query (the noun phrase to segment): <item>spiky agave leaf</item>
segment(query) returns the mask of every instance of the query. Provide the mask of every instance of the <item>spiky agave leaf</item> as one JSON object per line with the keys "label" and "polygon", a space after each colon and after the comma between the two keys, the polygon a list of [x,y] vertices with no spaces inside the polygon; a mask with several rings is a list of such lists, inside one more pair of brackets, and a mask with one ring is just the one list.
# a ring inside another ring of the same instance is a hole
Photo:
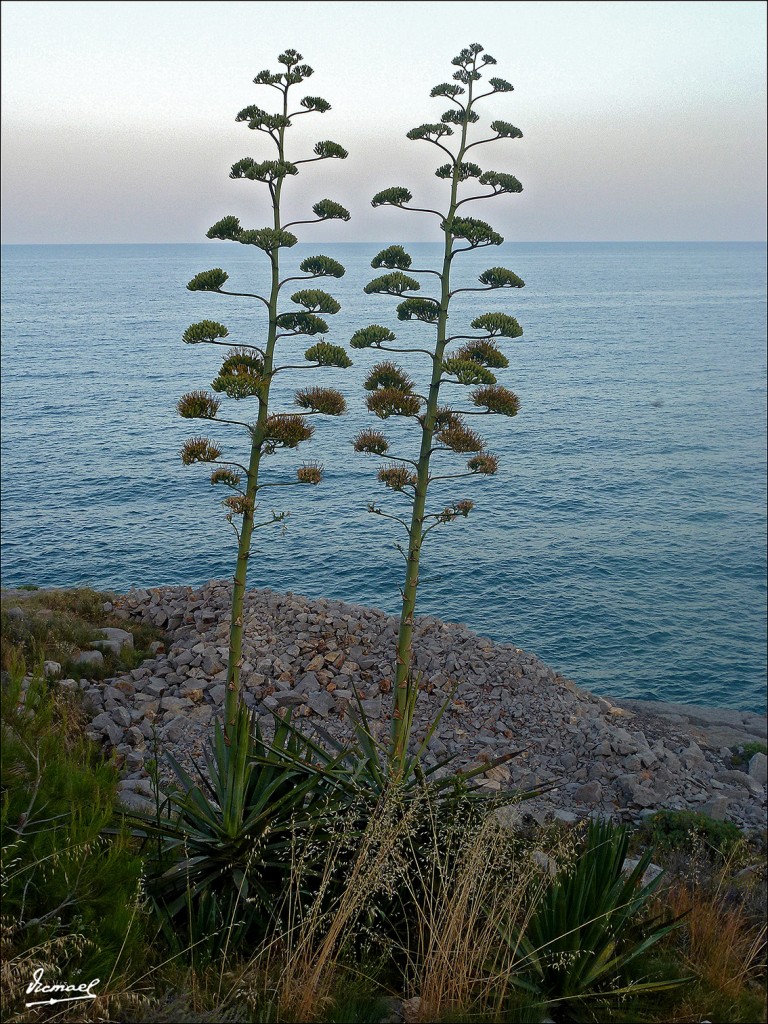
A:
{"label": "spiky agave leaf", "polygon": [[304,306],[307,311],[313,313],[320,313],[331,315],[338,313],[341,307],[337,300],[327,293],[319,289],[305,289],[295,292],[291,297],[291,301],[299,305]]}
{"label": "spiky agave leaf", "polygon": [[363,385],[366,390],[372,391],[378,388],[394,388],[404,392],[412,392],[414,385],[412,380],[401,367],[390,361],[384,361],[374,365],[369,371]]}
{"label": "spiky agave leaf", "polygon": [[184,418],[191,418],[214,419],[220,407],[220,400],[208,392],[200,390],[196,390],[182,395],[177,403],[177,413]]}
{"label": "spiky agave leaf", "polygon": [[456,378],[457,383],[467,386],[482,384],[493,384],[497,381],[495,375],[486,367],[472,359],[466,359],[455,357],[444,360],[443,365],[444,372]]}
{"label": "spiky agave leaf", "polygon": [[391,245],[379,252],[371,261],[371,267],[375,269],[382,267],[389,269],[406,270],[410,268],[412,261],[410,256],[401,245]]}
{"label": "spiky agave leaf", "polygon": [[345,221],[349,221],[351,216],[348,210],[338,203],[328,199],[323,199],[313,205],[312,209],[316,216],[324,220],[339,219]]}
{"label": "spiky agave leaf", "polygon": [[371,206],[376,207],[383,205],[392,205],[399,206],[409,202],[413,199],[412,194],[406,187],[394,186],[378,192],[371,200]]}
{"label": "spiky agave leaf", "polygon": [[313,313],[303,312],[288,312],[277,315],[276,323],[279,328],[288,331],[293,335],[305,335],[310,336],[327,333],[329,329],[327,322]]}
{"label": "spiky agave leaf", "polygon": [[485,408],[488,412],[512,417],[516,415],[520,408],[520,401],[517,395],[508,389],[500,385],[493,385],[480,388],[473,392],[471,397],[475,406]]}
{"label": "spiky agave leaf", "polygon": [[377,479],[387,487],[397,492],[403,492],[408,487],[415,487],[417,480],[416,475],[405,468],[405,467],[394,464],[389,466],[384,466],[379,469],[377,475]]}
{"label": "spiky agave leaf", "polygon": [[435,432],[435,436],[442,445],[459,454],[478,452],[484,448],[485,443],[481,437],[459,420]]}
{"label": "spiky agave leaf", "polygon": [[297,469],[297,478],[299,482],[313,485],[317,485],[322,481],[323,469],[323,465],[316,463],[307,463]]}
{"label": "spiky agave leaf", "polygon": [[311,438],[315,430],[303,416],[296,414],[275,414],[267,417],[265,428],[265,438],[271,445],[286,448],[295,448],[301,443]]}
{"label": "spiky agave leaf", "polygon": [[483,284],[492,288],[501,288],[505,287],[520,288],[524,287],[524,281],[517,275],[506,268],[500,267],[494,267],[488,269],[479,275],[478,281]]}
{"label": "spiky agave leaf", "polygon": [[222,455],[222,449],[208,438],[202,437],[194,437],[186,440],[183,445],[181,451],[181,460],[184,465],[189,465],[201,462],[214,462]]}
{"label": "spiky agave leaf", "polygon": [[381,455],[385,454],[389,449],[389,442],[383,434],[377,431],[369,430],[363,430],[359,432],[354,441],[354,448],[355,452]]}
{"label": "spiky agave leaf", "polygon": [[415,279],[396,269],[390,273],[382,275],[368,283],[363,289],[366,294],[380,294],[400,295],[404,292],[411,290],[415,291],[420,289],[420,283]]}
{"label": "spiky agave leaf", "polygon": [[470,471],[479,475],[495,475],[498,469],[499,461],[495,455],[488,453],[482,453],[472,456],[467,462],[467,467]]}
{"label": "spiky agave leaf", "polygon": [[300,407],[327,415],[334,416],[344,415],[347,408],[346,401],[343,395],[336,389],[315,386],[299,390],[295,393],[295,403]]}
{"label": "spiky agave leaf", "polygon": [[321,366],[331,366],[341,368],[346,368],[352,365],[352,361],[342,347],[322,341],[315,344],[304,352],[305,358],[311,362],[316,362]]}
{"label": "spiky agave leaf", "polygon": [[343,277],[345,273],[345,269],[342,264],[330,257],[319,255],[305,258],[299,265],[301,272],[316,276],[325,276],[337,278]]}
{"label": "spiky agave leaf", "polygon": [[215,268],[200,273],[187,283],[187,289],[193,291],[209,291],[218,292],[228,279],[228,274],[220,268]]}
{"label": "spiky agave leaf", "polygon": [[223,325],[217,322],[209,320],[205,320],[190,325],[184,332],[181,339],[187,344],[212,343],[217,339],[227,337],[229,333],[227,328]]}
{"label": "spiky agave leaf", "polygon": [[403,321],[415,319],[427,323],[434,324],[438,321],[440,309],[439,305],[434,299],[420,298],[407,298],[396,307],[397,316],[399,320]]}
{"label": "spiky agave leaf", "polygon": [[491,337],[505,337],[514,339],[523,336],[523,329],[514,317],[501,313],[487,313],[481,315],[473,320],[470,326],[474,329],[484,330]]}
{"label": "spiky agave leaf", "polygon": [[421,409],[421,399],[416,395],[402,391],[396,388],[380,388],[370,393],[366,399],[367,408],[379,418],[386,419],[392,416],[416,416]]}
{"label": "spiky agave leaf", "polygon": [[466,343],[456,351],[455,358],[461,361],[469,360],[486,367],[491,367],[499,369],[508,367],[509,363],[508,359],[496,346],[493,342],[485,339],[477,339]]}
{"label": "spiky agave leaf", "polygon": [[355,332],[350,340],[350,346],[355,349],[374,348],[378,347],[385,342],[396,340],[396,336],[390,329],[377,325],[370,325]]}

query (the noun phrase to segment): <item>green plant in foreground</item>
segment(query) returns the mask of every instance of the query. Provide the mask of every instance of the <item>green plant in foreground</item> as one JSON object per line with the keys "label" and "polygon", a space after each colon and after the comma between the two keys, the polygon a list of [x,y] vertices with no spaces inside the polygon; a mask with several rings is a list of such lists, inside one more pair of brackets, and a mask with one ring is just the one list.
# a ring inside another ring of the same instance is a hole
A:
{"label": "green plant in foreground", "polygon": [[498,926],[502,948],[512,952],[510,983],[544,1000],[560,1020],[580,1020],[588,1001],[631,994],[635,996],[678,986],[685,979],[651,980],[637,976],[643,954],[678,926],[679,920],[644,919],[649,900],[660,884],[662,875],[645,885],[640,882],[651,860],[652,850],[647,851],[630,873],[623,870],[630,839],[627,830],[609,823],[591,822],[584,845],[575,861],[560,868],[535,902],[524,925],[504,921]]}
{"label": "green plant in foreground", "polygon": [[[486,312],[471,320],[473,334],[449,333],[450,302],[457,293],[522,288],[524,282],[509,269],[494,266],[480,273],[478,288],[457,288],[452,285],[453,262],[460,254],[503,243],[503,237],[485,222],[466,215],[466,203],[522,191],[522,185],[512,174],[484,170],[466,158],[470,150],[495,142],[520,138],[521,131],[503,120],[490,123],[491,136],[470,140],[470,130],[480,119],[474,107],[484,98],[513,90],[506,80],[490,77],[486,91],[478,94],[481,69],[497,62],[475,43],[454,58],[454,82],[437,85],[430,95],[446,99],[453,105],[435,124],[424,124],[408,132],[408,139],[428,141],[450,158],[434,172],[450,189],[444,211],[411,207],[412,193],[405,187],[391,187],[374,195],[372,205],[426,213],[438,217],[444,248],[441,270],[413,269],[410,255],[399,244],[379,252],[370,265],[385,272],[365,286],[365,293],[397,296],[397,317],[402,322],[416,322],[433,332],[434,342],[427,347],[392,347],[397,335],[388,328],[376,324],[358,330],[351,339],[352,348],[424,354],[432,364],[428,392],[421,394],[411,376],[389,359],[373,366],[365,381],[368,410],[381,419],[401,418],[415,422],[421,433],[417,458],[391,454],[389,438],[377,430],[363,430],[354,441],[355,450],[389,459],[378,471],[379,482],[408,502],[411,515],[403,518],[372,504],[369,511],[397,521],[408,534],[407,566],[397,648],[394,705],[391,730],[392,770],[396,775],[403,770],[418,689],[412,671],[412,644],[421,552],[426,537],[435,527],[468,516],[474,503],[464,498],[427,511],[428,491],[434,482],[463,477],[495,475],[499,459],[486,450],[486,442],[466,423],[466,416],[497,414],[513,418],[520,409],[515,393],[497,383],[495,372],[509,363],[497,342],[519,338],[524,332],[515,318],[503,312]],[[458,454],[467,461],[463,472],[432,473],[433,456],[444,453]],[[470,388],[471,409],[461,410],[440,400],[446,387]],[[422,298],[416,275],[429,274],[435,279],[437,295]],[[482,186],[485,191],[458,198],[465,184]]]}
{"label": "green plant in foreground", "polygon": [[165,916],[175,922],[174,928],[187,924],[190,939],[204,938],[210,947],[220,950],[222,943],[263,932],[276,915],[297,859],[306,856],[310,839],[321,849],[320,837],[325,817],[339,801],[332,757],[325,755],[286,721],[276,719],[274,740],[267,744],[256,721],[243,703],[237,707],[229,744],[218,721],[206,759],[207,771],[200,770],[196,780],[169,755],[178,788],[170,790],[166,805],[155,814],[130,815],[136,834],[160,840],[160,851],[152,871],[151,893]]}
{"label": "green plant in foreground", "polygon": [[[256,247],[264,253],[269,263],[270,285],[266,295],[224,289],[229,276],[219,267],[197,274],[186,286],[191,291],[245,297],[262,303],[268,317],[263,345],[230,341],[227,327],[210,319],[193,324],[183,333],[185,343],[221,345],[229,349],[212,384],[213,392],[194,391],[182,396],[176,408],[182,417],[245,427],[250,437],[250,455],[246,465],[224,456],[221,445],[205,437],[191,437],[182,448],[182,462],[213,464],[211,483],[227,488],[231,493],[223,502],[238,539],[238,554],[233,588],[225,708],[225,738],[228,743],[240,694],[243,602],[253,529],[284,519],[285,512],[274,512],[257,524],[257,501],[266,487],[287,486],[283,481],[261,482],[262,459],[281,450],[293,449],[313,435],[308,417],[319,414],[336,416],[345,412],[346,403],[339,391],[324,387],[308,387],[295,392],[296,412],[273,412],[269,406],[271,383],[281,372],[319,367],[348,367],[352,362],[342,348],[323,340],[329,329],[325,316],[337,313],[341,306],[332,296],[310,284],[323,277],[340,278],[346,272],[340,262],[323,255],[308,257],[300,263],[301,274],[281,277],[281,250],[293,247],[299,239],[289,229],[301,224],[350,219],[346,208],[326,198],[313,205],[314,218],[282,223],[283,186],[286,179],[299,174],[299,165],[322,160],[347,158],[346,150],[333,141],[318,141],[311,156],[297,160],[288,159],[285,135],[297,117],[308,114],[324,114],[331,105],[319,96],[306,96],[296,103],[289,97],[295,87],[314,74],[297,51],[289,49],[277,57],[284,70],[279,72],[261,71],[253,82],[278,92],[278,112],[270,113],[253,104],[242,109],[235,119],[268,136],[276,148],[275,159],[242,158],[232,166],[230,177],[262,183],[269,190],[273,225],[257,229],[244,229],[236,216],[225,216],[208,230],[207,237]],[[306,337],[321,337],[304,352],[306,363],[297,366],[275,364],[278,341]],[[244,422],[220,414],[222,395],[236,402],[256,400],[256,421]],[[322,467],[311,464],[299,467],[295,483],[316,485],[321,481]],[[287,283],[304,282],[290,297],[293,307],[281,310],[281,291]]]}
{"label": "green plant in foreground", "polygon": [[[66,969],[70,975],[109,977],[144,959],[141,943],[146,920],[138,900],[142,863],[126,834],[106,836],[103,831],[112,818],[117,782],[116,766],[104,762],[97,747],[84,737],[82,715],[70,694],[50,690],[44,680],[34,677],[22,699],[23,662],[14,666],[2,688],[2,743],[0,747],[2,918],[3,1001],[19,996],[19,989],[5,993],[6,980],[18,975],[26,986],[35,965],[43,964],[49,974]],[[14,965],[24,967],[20,975]]]}
{"label": "green plant in foreground", "polygon": [[724,860],[743,842],[743,836],[738,826],[731,822],[714,820],[705,814],[691,811],[662,810],[654,814],[644,821],[641,827],[640,834],[657,849],[665,851],[682,850],[690,850],[693,840],[699,839],[711,856]]}

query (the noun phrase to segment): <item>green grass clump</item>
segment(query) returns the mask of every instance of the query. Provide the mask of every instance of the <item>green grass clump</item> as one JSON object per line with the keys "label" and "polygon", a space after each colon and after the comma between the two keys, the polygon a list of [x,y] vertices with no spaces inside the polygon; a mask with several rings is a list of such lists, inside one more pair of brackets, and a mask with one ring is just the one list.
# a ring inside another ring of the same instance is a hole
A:
{"label": "green grass clump", "polygon": [[3,975],[4,999],[15,1000],[19,994],[13,980],[18,972],[31,976],[33,963],[45,965],[49,974],[58,970],[81,976],[109,978],[120,962],[120,970],[145,959],[140,933],[144,923],[139,897],[142,860],[126,835],[108,836],[104,831],[113,819],[117,778],[116,766],[104,761],[99,749],[84,737],[85,720],[76,699],[64,692],[50,689],[44,680],[34,679],[24,695],[21,686],[24,663],[17,661],[2,689],[2,744],[0,750],[0,863],[2,870],[2,954],[7,968]]}
{"label": "green grass clump", "polygon": [[728,858],[743,841],[742,833],[737,826],[730,822],[715,820],[702,813],[688,811],[662,810],[646,819],[639,831],[640,840],[652,845],[659,851],[667,852],[688,850],[694,845],[698,847],[703,846],[710,856],[720,860]]}
{"label": "green grass clump", "polygon": [[[128,624],[103,608],[104,604],[112,600],[114,595],[85,588],[66,590],[36,590],[26,596],[4,599],[0,613],[0,633],[2,637],[2,669],[6,670],[21,657],[28,666],[51,660],[62,665],[62,677],[102,679],[136,667],[149,655],[149,645],[155,640],[162,639],[162,633],[153,626],[132,622]],[[99,666],[74,664],[79,652],[90,650],[93,642],[104,638],[97,630],[107,626],[129,629],[134,638],[134,648],[123,647],[119,655],[111,651],[103,651],[104,663]],[[12,606],[22,607],[23,617],[13,617],[8,613]]]}

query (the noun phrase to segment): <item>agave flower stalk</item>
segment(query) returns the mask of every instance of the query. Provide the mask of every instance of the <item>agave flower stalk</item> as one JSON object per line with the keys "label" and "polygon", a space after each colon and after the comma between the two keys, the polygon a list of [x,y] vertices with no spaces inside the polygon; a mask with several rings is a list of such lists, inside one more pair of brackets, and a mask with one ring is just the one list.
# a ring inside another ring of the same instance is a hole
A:
{"label": "agave flower stalk", "polygon": [[[296,410],[279,412],[270,408],[271,382],[282,372],[317,367],[348,367],[352,362],[342,347],[324,341],[329,329],[325,316],[337,313],[341,306],[331,295],[313,286],[317,278],[342,278],[345,268],[333,258],[321,255],[305,258],[300,264],[301,275],[281,277],[281,252],[297,244],[297,236],[289,229],[301,224],[350,219],[347,209],[330,199],[319,200],[312,208],[314,217],[285,224],[282,220],[283,187],[287,178],[297,175],[301,164],[347,157],[347,151],[335,141],[318,141],[311,156],[289,161],[286,150],[286,133],[297,116],[326,113],[331,105],[319,96],[306,96],[296,103],[291,95],[313,72],[296,50],[288,49],[277,58],[284,70],[259,72],[253,83],[276,91],[279,98],[276,114],[251,104],[239,112],[235,120],[269,137],[275,148],[274,159],[257,161],[249,156],[233,164],[229,177],[262,183],[268,190],[272,212],[272,225],[255,229],[244,228],[236,216],[225,216],[210,228],[206,237],[228,240],[260,249],[267,259],[270,285],[266,294],[226,290],[227,274],[219,267],[198,274],[186,285],[189,290],[239,297],[261,303],[267,312],[266,336],[258,343],[231,340],[226,325],[207,320],[193,324],[183,334],[184,343],[223,345],[227,350],[210,392],[194,391],[181,397],[176,408],[181,416],[241,426],[250,438],[250,454],[244,463],[225,456],[221,445],[204,437],[190,438],[180,453],[184,464],[202,462],[214,465],[210,483],[227,488],[231,493],[222,503],[239,542],[233,587],[225,707],[225,739],[231,741],[241,690],[243,607],[248,563],[254,529],[282,520],[287,512],[274,512],[257,521],[258,499],[263,488],[287,485],[262,479],[262,459],[283,449],[293,449],[311,437],[314,430],[308,417],[317,414],[339,416],[347,410],[341,393],[328,387],[308,387],[295,392]],[[298,366],[276,362],[276,346],[282,339],[320,337],[304,353],[305,362]],[[255,420],[222,415],[222,398],[255,406]],[[318,484],[323,468],[313,463],[299,467],[295,484]],[[281,290],[290,282],[301,282],[290,298],[294,307],[283,309]]]}
{"label": "agave flower stalk", "polygon": [[[494,266],[481,273],[476,288],[452,288],[452,265],[460,253],[502,244],[503,238],[489,224],[466,215],[466,204],[522,191],[521,183],[511,174],[484,170],[466,157],[470,150],[523,136],[519,129],[505,121],[493,120],[487,137],[473,138],[479,117],[475,109],[479,101],[497,94],[511,92],[513,87],[501,78],[489,78],[486,90],[480,93],[481,68],[497,63],[479,44],[473,44],[454,58],[454,82],[437,85],[430,95],[447,99],[453,105],[437,123],[424,124],[406,133],[409,139],[427,141],[450,158],[434,172],[450,187],[445,211],[413,207],[411,190],[396,185],[373,196],[373,207],[388,206],[438,217],[444,245],[441,269],[412,269],[412,259],[401,245],[391,245],[373,257],[371,267],[387,271],[364,287],[366,293],[398,296],[397,320],[418,321],[433,332],[433,342],[426,348],[392,346],[397,337],[391,329],[375,324],[358,330],[351,339],[352,348],[423,353],[432,364],[428,388],[422,395],[405,372],[389,360],[373,367],[365,381],[368,409],[379,418],[401,417],[415,421],[421,433],[417,459],[392,455],[387,437],[378,431],[362,431],[355,440],[355,450],[389,458],[390,463],[378,469],[378,481],[407,499],[411,517],[394,515],[373,504],[370,511],[401,523],[408,535],[407,565],[397,646],[395,692],[390,741],[391,770],[396,775],[405,763],[418,687],[412,673],[412,642],[422,546],[430,530],[469,514],[474,504],[464,497],[441,508],[428,508],[428,492],[432,482],[456,477],[495,474],[499,459],[487,451],[484,439],[467,425],[466,415],[517,415],[520,401],[513,392],[498,384],[494,371],[509,364],[497,341],[520,338],[523,331],[516,319],[507,313],[488,312],[470,321],[471,334],[448,334],[450,301],[459,292],[523,288],[524,282],[509,269]],[[433,457],[445,453],[469,456],[461,473],[432,473]],[[442,390],[471,387],[470,410],[441,402]],[[423,296],[417,275],[429,274],[436,285],[434,296]],[[461,195],[468,186],[472,194]]]}

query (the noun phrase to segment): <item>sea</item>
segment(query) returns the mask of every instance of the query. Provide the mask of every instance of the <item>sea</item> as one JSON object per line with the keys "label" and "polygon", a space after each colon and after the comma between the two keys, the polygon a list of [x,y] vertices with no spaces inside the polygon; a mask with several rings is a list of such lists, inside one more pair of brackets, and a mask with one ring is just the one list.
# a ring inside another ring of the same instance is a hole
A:
{"label": "sea", "polygon": [[[455,259],[455,287],[472,288],[486,267],[507,266],[527,282],[522,291],[458,292],[451,308],[451,333],[471,335],[470,320],[486,311],[507,311],[524,326],[523,338],[502,344],[511,364],[498,378],[521,398],[519,416],[472,418],[501,462],[496,477],[461,479],[462,460],[454,455],[435,454],[435,472],[452,478],[434,484],[432,509],[466,497],[476,503],[471,515],[431,531],[423,551],[417,612],[464,623],[484,636],[531,651],[578,684],[600,694],[764,711],[766,696],[766,247],[758,243],[508,243]],[[236,539],[204,466],[183,467],[178,452],[189,435],[214,437],[234,462],[248,459],[245,427],[182,420],[174,409],[180,394],[210,387],[224,349],[181,342],[189,323],[211,318],[228,326],[231,341],[260,344],[266,313],[258,299],[189,292],[184,285],[197,272],[221,266],[233,291],[257,293],[268,287],[264,254],[248,245],[208,242],[164,245],[15,245],[2,248],[2,585],[85,586],[115,590],[229,578],[234,570]],[[348,397],[347,416],[315,419],[315,437],[302,448],[270,457],[260,510],[264,522],[285,511],[288,517],[255,533],[248,585],[399,611],[405,532],[398,522],[368,512],[371,502],[397,517],[407,511],[404,501],[376,481],[380,460],[353,452],[353,439],[362,427],[383,429],[395,454],[410,457],[418,442],[412,424],[377,420],[366,411],[363,379],[377,357],[370,351],[352,351],[352,368],[317,371],[303,367],[307,339],[285,339],[278,353],[288,369],[275,377],[273,409],[290,411],[296,387],[334,385]],[[324,252],[347,267],[343,279],[317,282],[342,303],[325,340],[347,347],[353,331],[372,322],[391,327],[403,349],[430,345],[432,327],[397,321],[394,298],[363,293],[373,257],[383,243],[299,245],[283,253],[288,277],[306,256]],[[441,248],[425,243],[407,246],[417,269],[437,269]],[[317,487],[290,485],[302,462],[322,462],[325,480]],[[418,384],[426,380],[429,358],[417,352],[394,356]],[[256,416],[248,402],[230,403],[225,416],[246,422]],[[459,407],[468,393],[455,385],[446,391]],[[436,279],[423,275],[424,295]],[[285,309],[295,286],[285,285]]]}

